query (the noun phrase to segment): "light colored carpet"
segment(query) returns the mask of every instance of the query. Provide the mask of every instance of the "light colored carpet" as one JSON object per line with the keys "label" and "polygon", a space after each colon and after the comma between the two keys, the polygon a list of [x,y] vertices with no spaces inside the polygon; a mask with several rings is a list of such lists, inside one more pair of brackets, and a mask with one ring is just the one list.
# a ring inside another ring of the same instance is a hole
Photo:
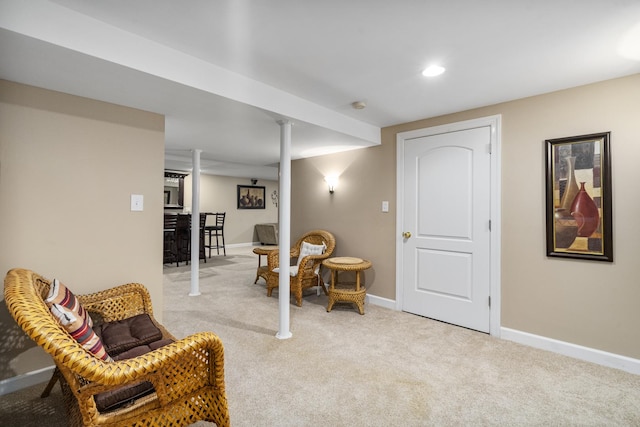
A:
{"label": "light colored carpet", "polygon": [[[227,393],[232,426],[544,426],[640,426],[640,376],[493,338],[487,335],[420,317],[367,304],[362,317],[352,305],[338,303],[330,313],[326,312],[327,297],[312,290],[306,293],[302,307],[290,305],[292,338],[285,340],[274,338],[278,328],[278,292],[268,299],[263,279],[254,284],[257,257],[250,248],[227,249],[228,257],[215,257],[201,264],[200,297],[188,297],[190,267],[165,267],[164,283],[165,301],[163,322],[178,339],[194,332],[209,330],[218,334],[224,342]],[[43,385],[0,398],[0,425],[41,425],[45,413],[50,425],[64,425],[63,413],[55,403],[60,399],[58,386],[45,405],[38,398]],[[38,404],[42,409],[26,415],[31,404]],[[201,421],[197,427],[212,425]]]}
{"label": "light colored carpet", "polygon": [[263,279],[254,285],[256,258],[248,249],[239,249],[222,261],[218,258],[201,267],[201,297],[188,297],[189,279],[187,268],[166,269],[164,322],[179,337],[201,330],[212,330],[221,337],[225,345],[227,394],[233,426],[371,426],[594,425],[640,426],[640,377],[617,370],[603,367],[491,337],[487,335],[413,315],[366,304],[364,317],[351,304],[337,305],[330,313],[326,313],[327,297],[312,290],[306,293],[302,307],[290,305],[292,338],[285,340],[274,338],[278,328],[278,294],[268,299]]}

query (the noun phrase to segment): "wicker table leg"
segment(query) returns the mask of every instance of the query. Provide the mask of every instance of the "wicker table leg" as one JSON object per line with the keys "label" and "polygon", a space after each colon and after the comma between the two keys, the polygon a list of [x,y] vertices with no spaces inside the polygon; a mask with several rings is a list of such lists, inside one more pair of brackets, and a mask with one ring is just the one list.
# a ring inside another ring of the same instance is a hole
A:
{"label": "wicker table leg", "polygon": [[[331,286],[328,292],[328,301],[327,312],[330,312],[336,302],[340,302],[355,303],[360,314],[364,315],[364,306],[366,294],[366,290],[364,286],[361,286],[360,279],[360,271],[356,271],[356,277],[355,290],[353,287],[343,288],[339,287],[337,282],[338,270],[331,270]],[[350,284],[342,284],[348,286]]]}
{"label": "wicker table leg", "polygon": [[274,247],[266,248],[262,247],[258,247],[253,250],[254,253],[258,255],[258,266],[256,272],[256,277],[254,281],[255,285],[261,276],[266,281],[268,280],[269,270],[267,265],[262,266],[261,258],[264,254],[266,256],[271,251],[278,248]]}

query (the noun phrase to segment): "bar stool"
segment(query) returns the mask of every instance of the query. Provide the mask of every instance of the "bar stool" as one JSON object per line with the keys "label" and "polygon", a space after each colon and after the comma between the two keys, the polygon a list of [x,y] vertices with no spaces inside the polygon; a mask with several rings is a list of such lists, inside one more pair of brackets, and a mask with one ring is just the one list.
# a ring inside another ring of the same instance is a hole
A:
{"label": "bar stool", "polygon": [[177,221],[178,215],[171,213],[164,213],[164,241],[163,262],[164,264],[176,262],[177,267],[179,264],[178,250],[177,246],[176,237]]}
{"label": "bar stool", "polygon": [[177,266],[178,266],[180,261],[184,261],[188,264],[190,256],[190,230],[191,214],[178,213],[175,228],[175,246]]}
{"label": "bar stool", "polygon": [[[205,228],[207,213],[200,213],[199,218],[199,229],[198,233],[199,237],[199,259],[203,259],[206,264],[205,243],[204,245]],[[191,227],[193,226],[192,215],[188,214],[189,222],[187,250],[187,265],[189,264],[191,256]]]}
{"label": "bar stool", "polygon": [[[204,231],[208,233],[208,244],[204,247],[209,249],[209,259],[211,256],[211,249],[216,249],[219,256],[220,252],[220,249],[223,249],[224,256],[226,256],[226,250],[224,236],[224,227],[226,212],[221,213],[217,213],[209,215],[215,215],[215,225],[209,225],[204,227]],[[216,241],[215,245],[211,242],[214,237]],[[221,240],[222,244],[219,244]]]}

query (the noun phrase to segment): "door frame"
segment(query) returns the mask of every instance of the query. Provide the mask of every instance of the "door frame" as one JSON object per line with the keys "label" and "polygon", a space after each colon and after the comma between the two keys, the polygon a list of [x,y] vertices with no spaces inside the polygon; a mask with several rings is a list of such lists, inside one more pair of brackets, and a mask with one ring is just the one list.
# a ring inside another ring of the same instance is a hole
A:
{"label": "door frame", "polygon": [[500,337],[501,325],[501,115],[494,115],[485,117],[398,133],[396,137],[397,152],[396,165],[396,185],[396,237],[395,241],[396,251],[396,310],[403,310],[402,292],[404,280],[403,273],[404,258],[403,253],[403,246],[404,190],[402,186],[405,171],[404,162],[404,154],[405,142],[412,139],[487,126],[491,127],[490,138],[491,161],[490,194],[491,199],[490,208],[491,233],[490,240],[490,296],[491,300],[490,321],[490,336]]}

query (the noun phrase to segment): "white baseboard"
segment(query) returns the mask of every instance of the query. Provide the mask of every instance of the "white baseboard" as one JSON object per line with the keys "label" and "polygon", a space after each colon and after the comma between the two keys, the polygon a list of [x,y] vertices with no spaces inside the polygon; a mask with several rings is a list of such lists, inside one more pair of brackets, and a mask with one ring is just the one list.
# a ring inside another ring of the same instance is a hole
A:
{"label": "white baseboard", "polygon": [[501,330],[501,338],[536,348],[553,352],[608,367],[619,369],[633,374],[640,375],[640,360],[591,348],[586,347],[520,331],[502,327]]}
{"label": "white baseboard", "polygon": [[228,248],[232,248],[247,247],[260,246],[260,243],[258,242],[244,242],[246,243],[227,244],[226,247]]}
{"label": "white baseboard", "polygon": [[20,375],[3,380],[0,381],[0,396],[10,393],[38,384],[48,382],[53,374],[54,366],[50,366]]}
{"label": "white baseboard", "polygon": [[373,295],[368,295],[367,293],[366,297],[365,302],[370,304],[379,306],[393,310],[397,310],[396,305],[396,301],[389,299]]}

